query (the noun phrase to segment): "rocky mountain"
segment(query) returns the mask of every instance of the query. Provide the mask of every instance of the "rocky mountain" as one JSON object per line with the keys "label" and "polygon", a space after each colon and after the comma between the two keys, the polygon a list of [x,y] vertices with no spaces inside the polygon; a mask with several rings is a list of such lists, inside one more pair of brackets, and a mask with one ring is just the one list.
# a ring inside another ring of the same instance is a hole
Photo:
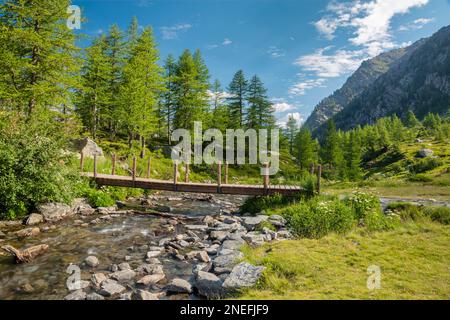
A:
{"label": "rocky mountain", "polygon": [[424,116],[429,112],[444,113],[450,108],[450,26],[443,28],[429,38],[420,40],[408,47],[391,51],[364,62],[361,66],[347,81],[344,86],[329,97],[323,100],[316,108],[305,124],[309,129],[321,131],[321,127],[329,118],[333,117],[337,127],[346,130],[356,126],[375,122],[380,117],[396,114],[402,118],[410,109],[420,118]]}

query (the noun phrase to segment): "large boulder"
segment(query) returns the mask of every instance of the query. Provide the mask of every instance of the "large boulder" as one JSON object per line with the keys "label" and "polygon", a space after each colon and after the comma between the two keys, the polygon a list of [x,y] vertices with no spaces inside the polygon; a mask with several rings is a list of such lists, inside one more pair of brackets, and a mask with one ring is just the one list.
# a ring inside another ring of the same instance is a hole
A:
{"label": "large boulder", "polygon": [[265,215],[259,215],[252,217],[253,216],[243,217],[243,224],[247,229],[247,230],[251,231],[258,227],[263,221],[267,221],[269,217]]}
{"label": "large boulder", "polygon": [[95,155],[99,157],[103,156],[103,152],[101,148],[92,140],[88,138],[83,138],[85,139],[75,140],[73,142],[73,146],[75,150],[79,153],[83,153],[84,157],[89,157],[93,158],[94,156]]}
{"label": "large boulder", "polygon": [[233,290],[245,287],[250,287],[256,284],[265,268],[261,266],[254,266],[246,262],[242,262],[234,267],[230,274],[223,283],[223,287],[228,290]]}
{"label": "large boulder", "polygon": [[192,291],[192,287],[190,283],[184,279],[176,278],[177,279],[173,279],[166,287],[167,292],[174,293],[191,293]]}
{"label": "large boulder", "polygon": [[39,206],[38,210],[41,215],[43,216],[45,221],[48,222],[56,222],[61,220],[74,214],[74,209],[69,206],[65,204],[57,203],[48,203],[50,204],[46,204]]}
{"label": "large boulder", "polygon": [[44,220],[44,216],[40,214],[34,213],[32,213],[28,218],[26,221],[26,225],[30,225],[28,226],[39,224],[43,222]]}
{"label": "large boulder", "polygon": [[418,157],[423,158],[432,157],[434,154],[433,150],[429,149],[421,149],[418,153]]}
{"label": "large boulder", "polygon": [[222,286],[222,280],[214,274],[207,272],[199,271],[196,275],[195,283],[194,285],[198,292],[198,294],[209,299],[218,299],[224,295],[224,290]]}
{"label": "large boulder", "polygon": [[226,249],[223,249],[219,254],[213,261],[214,271],[216,274],[220,274],[227,273],[231,272],[233,268],[238,261],[243,258],[243,253],[239,251]]}
{"label": "large boulder", "polygon": [[101,289],[99,293],[104,296],[108,296],[108,297],[116,295],[121,293],[125,291],[127,289],[126,288],[115,281],[111,279],[106,279],[108,280],[103,281],[101,285]]}

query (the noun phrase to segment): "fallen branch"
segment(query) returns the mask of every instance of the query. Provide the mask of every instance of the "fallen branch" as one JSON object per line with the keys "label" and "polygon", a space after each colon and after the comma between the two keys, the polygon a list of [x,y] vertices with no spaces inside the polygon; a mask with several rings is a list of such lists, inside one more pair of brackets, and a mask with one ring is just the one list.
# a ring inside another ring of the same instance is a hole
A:
{"label": "fallen branch", "polygon": [[17,249],[10,245],[2,246],[2,249],[9,254],[15,257],[15,262],[18,263],[28,263],[35,259],[38,256],[46,252],[49,248],[50,247],[46,244],[43,244],[35,246],[25,249],[26,250],[21,250]]}

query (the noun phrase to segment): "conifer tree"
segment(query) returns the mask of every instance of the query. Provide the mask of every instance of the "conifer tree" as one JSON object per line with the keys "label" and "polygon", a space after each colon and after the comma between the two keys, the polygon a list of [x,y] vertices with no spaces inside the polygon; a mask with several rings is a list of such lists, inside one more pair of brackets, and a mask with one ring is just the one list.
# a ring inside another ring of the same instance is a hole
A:
{"label": "conifer tree", "polygon": [[298,130],[298,124],[296,120],[291,113],[288,117],[288,120],[286,124],[287,136],[288,136],[289,146],[290,153],[293,154],[294,145],[296,136],[297,136]]}
{"label": "conifer tree", "polygon": [[72,104],[71,100],[73,89],[79,85],[78,73],[79,69],[78,49],[75,45],[75,34],[67,27],[66,22],[69,17],[67,13],[67,8],[70,4],[70,0],[41,0],[38,4],[34,1],[12,0],[5,0],[0,3],[0,29],[2,40],[0,46],[0,59],[1,89],[0,106],[7,103],[29,119],[57,109],[65,113]]}
{"label": "conifer tree", "polygon": [[246,126],[249,128],[259,129],[262,128],[272,128],[275,122],[273,114],[273,108],[271,103],[268,99],[267,94],[267,90],[262,82],[256,74],[251,80],[248,86],[247,100],[249,105],[246,120]]}
{"label": "conifer tree", "polygon": [[344,174],[345,163],[344,162],[344,157],[339,133],[337,131],[333,120],[329,120],[327,123],[327,127],[324,138],[324,142],[323,146],[321,150],[321,157],[323,162],[331,166],[331,177],[334,178],[338,177],[342,178]]}
{"label": "conifer tree", "polygon": [[239,70],[234,76],[228,88],[230,96],[227,100],[230,114],[230,124],[233,125],[233,128],[241,128],[244,126],[245,108],[245,101],[247,96],[248,88],[248,83],[246,79],[242,70]]}
{"label": "conifer tree", "polygon": [[308,128],[302,127],[298,133],[295,140],[295,146],[296,146],[298,162],[302,170],[308,170],[311,164],[316,161],[315,150],[315,144],[310,132]]}
{"label": "conifer tree", "polygon": [[165,126],[167,135],[167,142],[170,146],[171,142],[170,139],[171,133],[173,129],[173,120],[175,109],[175,97],[176,93],[175,90],[177,65],[175,60],[172,55],[168,55],[167,59],[165,61],[164,66],[164,70],[165,90],[162,95],[162,102],[161,100],[162,107],[161,114],[164,119]]}

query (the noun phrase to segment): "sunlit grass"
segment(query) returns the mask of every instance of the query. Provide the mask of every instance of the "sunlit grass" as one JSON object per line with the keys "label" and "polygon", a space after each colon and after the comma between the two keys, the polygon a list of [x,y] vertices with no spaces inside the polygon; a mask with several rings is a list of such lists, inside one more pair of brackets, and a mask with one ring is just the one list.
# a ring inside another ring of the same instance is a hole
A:
{"label": "sunlit grass", "polygon": [[[393,231],[367,234],[364,230],[358,230],[345,236],[330,235],[318,240],[304,239],[272,243],[256,249],[247,247],[243,248],[247,261],[256,265],[267,266],[263,278],[257,286],[242,293],[240,299],[450,299],[450,272],[449,268],[450,254],[448,247],[450,240],[450,227],[431,222],[418,224],[411,222]],[[381,267],[381,290],[368,290],[366,283],[368,277],[367,269],[371,264]]]}

